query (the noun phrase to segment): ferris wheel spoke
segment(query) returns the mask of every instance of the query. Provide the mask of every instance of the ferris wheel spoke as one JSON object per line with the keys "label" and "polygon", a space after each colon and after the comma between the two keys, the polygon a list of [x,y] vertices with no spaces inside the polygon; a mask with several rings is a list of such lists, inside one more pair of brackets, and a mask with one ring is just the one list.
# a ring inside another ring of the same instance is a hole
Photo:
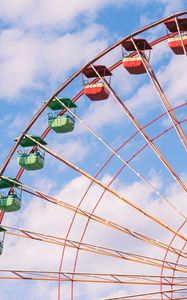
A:
{"label": "ferris wheel spoke", "polygon": [[[121,155],[117,153],[117,151],[112,148],[101,136],[97,134],[97,132],[92,129],[89,125],[80,118],[70,109],[62,102],[60,101],[58,97],[55,97],[55,98],[62,107],[67,111],[77,120],[90,132],[95,136],[97,140],[103,144],[109,151],[113,153],[114,157],[115,156],[126,166],[141,180],[163,200],[167,202],[172,208],[184,218],[187,219],[187,217],[174,206],[165,196],[161,194],[157,188],[149,181],[134,168],[129,164],[129,161],[126,161]],[[179,122],[178,122],[179,124],[181,123]],[[152,141],[154,140],[153,138]]]}
{"label": "ferris wheel spoke", "polygon": [[[96,215],[69,204],[51,196],[30,187],[23,184],[20,184],[23,190],[24,191],[35,196],[48,201],[61,207],[70,211],[75,212],[98,223],[102,225],[104,225],[110,228],[124,233],[131,236],[132,237],[140,240],[147,243],[169,251],[173,253],[174,254],[179,255],[179,254],[184,257],[186,257],[186,253],[176,248],[171,245],[170,247],[162,242],[146,235],[125,227],[116,223],[112,222],[108,219],[105,219]],[[2,178],[6,179],[6,180],[14,182],[15,181],[11,179],[3,176]],[[177,237],[179,233],[176,230],[175,234]]]}
{"label": "ferris wheel spoke", "polygon": [[72,169],[79,173],[88,179],[89,179],[105,190],[106,190],[116,197],[121,201],[125,203],[137,211],[141,213],[162,227],[171,232],[178,235],[180,237],[184,240],[186,241],[186,237],[180,233],[176,233],[176,231],[166,224],[165,224],[157,218],[152,215],[131,201],[120,195],[114,190],[105,185],[101,182],[83,170],[59,155],[55,153],[51,150],[37,141],[34,140],[31,136],[27,135],[25,135],[29,140],[33,141],[45,151],[49,154],[56,158],[58,160],[62,162]]}
{"label": "ferris wheel spoke", "polygon": [[[32,192],[26,189],[23,191],[31,193],[33,195],[45,200],[49,199],[49,202],[60,206],[71,211],[75,211],[79,214],[92,220],[98,223],[106,226],[112,229],[117,230],[131,236],[132,237],[154,246],[155,246],[168,251],[176,255],[180,255],[185,258],[187,257],[187,253],[176,248],[172,246],[172,245],[168,247],[168,245],[162,242],[151,237],[145,235],[134,230],[130,229],[118,224],[102,218],[94,214],[92,214],[86,211],[84,211],[66,203],[46,194],[45,193],[43,198],[43,192],[39,192],[37,195],[37,191],[29,187],[28,188],[34,191]],[[30,237],[29,231],[24,233]],[[177,236],[177,231],[176,234]]]}
{"label": "ferris wheel spoke", "polygon": [[[80,283],[97,283],[114,284],[131,285],[135,285],[154,286],[159,286],[160,282],[160,276],[146,275],[141,275],[137,274],[131,275],[120,274],[104,273],[74,272],[60,272],[61,278],[60,276],[60,281],[68,282],[72,282],[72,281]],[[57,281],[59,280],[58,276],[59,272],[31,270],[20,270],[4,269],[0,271],[0,279],[9,280],[15,280],[52,281]],[[187,277],[180,277],[176,277],[177,281],[174,286],[177,287],[185,287],[187,284]],[[166,287],[170,285],[169,279],[170,280],[173,278],[165,276],[165,278],[168,278],[168,283],[164,283]],[[146,295],[150,295],[155,293],[143,294]],[[165,290],[164,293],[168,293]],[[181,289],[177,291],[181,291]]]}
{"label": "ferris wheel spoke", "polygon": [[[61,271],[62,267],[62,263],[64,259],[65,250],[65,246],[64,244],[62,255],[59,271]],[[157,117],[153,120],[144,126],[144,128],[148,126],[157,120],[162,116],[166,114],[167,113],[163,113],[163,114]],[[139,132],[137,130],[125,143],[116,150],[117,153],[122,147],[124,145]],[[73,271],[75,271],[77,263],[79,253],[79,249],[77,249],[77,251],[74,266]],[[161,136],[168,131],[174,127],[172,126],[171,126],[162,133],[157,136],[154,138],[152,139],[154,140]],[[68,238],[69,234],[70,231],[75,218],[76,212],[75,213],[68,231],[66,238]],[[88,218],[87,224],[86,222],[85,228],[80,241],[82,242],[83,239],[86,231],[86,227],[88,226],[90,218],[89,220]],[[93,183],[93,180],[89,185],[80,203],[81,204],[89,189]],[[73,286],[73,282],[72,281],[71,297],[73,300],[73,290],[74,290]],[[110,157],[104,165],[104,166],[107,164],[113,156],[113,153],[111,157],[111,158]],[[175,109],[176,109],[185,105],[187,105],[184,103],[179,106],[174,108]],[[184,216],[183,213],[180,212],[176,210],[176,208],[175,207],[176,212]],[[148,144],[146,144],[145,147],[142,147],[139,152],[143,150]],[[111,182],[113,182],[113,181],[118,174],[116,174],[113,178]],[[124,165],[118,173],[120,173],[123,167],[124,169],[125,165]],[[132,156],[132,160],[136,155],[136,154]],[[104,191],[101,196],[100,199],[102,198],[102,195],[106,192]],[[59,282],[59,291],[60,289],[60,280]],[[92,215],[95,210],[95,207],[94,210],[92,211]],[[169,202],[169,203],[172,207],[172,203]],[[180,123],[185,122],[185,120],[184,120]],[[130,158],[128,162],[130,162],[131,159]],[[102,166],[101,170],[101,172],[103,168]],[[98,200],[98,204],[99,202],[101,200]],[[100,172],[99,170],[98,175]],[[96,176],[94,177],[97,177],[97,173]],[[165,200],[167,201],[166,198]],[[97,208],[97,205],[96,206]]]}
{"label": "ferris wheel spoke", "polygon": [[101,77],[100,75],[92,64],[91,65],[91,66],[96,74],[105,85],[108,90],[112,95],[116,101],[120,104],[126,113],[129,118],[136,127],[141,134],[148,143],[153,150],[161,161],[162,161],[163,164],[168,170],[176,181],[182,188],[185,192],[187,192],[187,188],[186,186],[169,164],[163,156],[159,150],[154,144],[143,129],[143,128],[135,118],[125,105],[124,103],[113,89],[105,79],[106,78]]}
{"label": "ferris wheel spoke", "polygon": [[[35,240],[41,242],[47,243],[60,246],[64,246],[64,245],[68,248],[79,249],[79,250],[110,257],[127,261],[131,261],[137,263],[148,265],[161,268],[163,263],[165,264],[165,268],[170,270],[187,273],[187,266],[182,264],[177,263],[172,261],[163,260],[152,257],[141,255],[135,253],[127,252],[122,250],[110,248],[92,244],[85,243],[54,236],[44,234],[30,231],[29,230],[21,229],[4,225],[3,225],[7,230],[6,234],[17,237]],[[187,254],[183,255],[182,253],[179,253],[187,258]],[[165,278],[161,274],[160,279],[161,277]]]}
{"label": "ferris wheel spoke", "polygon": [[[90,219],[89,218],[86,224],[82,235],[80,240],[80,244],[82,242],[88,226],[90,221]],[[73,272],[75,272],[78,259],[79,253],[79,249],[77,249],[73,270]],[[109,186],[116,178],[120,173],[125,166],[124,164],[122,167],[116,174],[112,179],[108,185]],[[147,147],[148,144],[145,144],[140,150],[131,157],[128,161],[129,162],[146,147]],[[154,140],[161,136],[168,131],[173,128],[173,125],[171,126],[163,132],[158,135],[154,138],[152,139]],[[95,210],[102,198],[105,193],[105,190],[104,190],[99,199],[96,205],[92,211],[92,215],[93,214]],[[91,182],[82,199],[81,201],[81,203],[84,198],[93,182]],[[72,297],[73,299],[73,294],[74,286],[72,281],[72,287],[71,289],[72,293]],[[64,249],[62,258],[63,260],[64,255],[65,247],[64,245]],[[117,150],[122,148],[121,145]],[[169,203],[172,207],[172,203],[169,202]],[[175,211],[178,213],[181,213],[177,211]],[[184,213],[180,214],[183,215],[183,214]],[[166,114],[165,112],[164,115]],[[133,134],[132,137],[134,136]],[[71,230],[71,225],[70,228]],[[163,264],[164,266],[164,261]],[[61,272],[61,267],[60,270]]]}
{"label": "ferris wheel spoke", "polygon": [[131,36],[131,40],[133,44],[136,51],[141,59],[142,62],[151,81],[156,90],[163,105],[177,133],[186,151],[187,149],[187,139],[174,112],[157,78],[153,70],[149,61],[141,52],[136,44],[135,40]]}

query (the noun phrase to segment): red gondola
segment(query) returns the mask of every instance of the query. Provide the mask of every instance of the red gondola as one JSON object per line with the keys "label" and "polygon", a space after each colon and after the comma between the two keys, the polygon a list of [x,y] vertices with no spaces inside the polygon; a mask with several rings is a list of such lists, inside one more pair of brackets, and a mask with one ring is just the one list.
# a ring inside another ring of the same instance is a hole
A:
{"label": "red gondola", "polygon": [[[97,65],[99,66],[94,66],[94,67],[98,73],[98,74],[97,74],[93,68],[91,67],[89,67],[83,70],[83,75],[85,75],[88,79],[85,83],[85,81],[83,78],[83,87],[84,93],[89,99],[93,101],[97,101],[104,100],[108,98],[110,93],[106,86],[103,82],[99,81],[96,83],[90,83],[89,79],[94,78],[98,77],[98,75],[99,74],[101,77],[110,76],[110,80],[112,74],[106,67],[102,65]],[[110,85],[110,81],[109,79],[109,83]]]}
{"label": "red gondola", "polygon": [[[183,55],[184,53],[183,45],[184,45],[185,50],[187,51],[187,35],[183,36],[177,36],[173,38],[168,39],[168,44],[172,51],[177,55]],[[182,42],[183,40],[183,44],[182,45]],[[182,37],[182,41],[181,40]]]}
{"label": "red gondola", "polygon": [[131,74],[137,74],[135,75],[146,73],[146,70],[140,57],[139,56],[137,57],[125,57],[122,61],[123,65],[127,71]]}
{"label": "red gondola", "polygon": [[[134,75],[142,74],[146,73],[146,70],[142,61],[141,57],[138,55],[136,56],[125,56],[122,61],[124,68],[131,74],[136,74]],[[150,51],[152,49],[149,43],[144,39],[134,39],[134,43],[135,43],[139,51],[145,56],[145,50],[149,50]],[[122,44],[122,46],[127,52],[132,51],[136,51],[136,49],[131,39],[127,39],[129,40],[125,40]],[[149,51],[149,55],[150,57],[150,53]]]}
{"label": "red gondola", "polygon": [[109,92],[105,86],[104,83],[99,83],[101,82],[94,84],[89,84],[85,86],[84,87],[84,93],[90,100],[97,101],[104,100],[108,98],[110,93]]}
{"label": "red gondola", "polygon": [[[185,34],[184,34],[187,30],[187,18],[173,18],[171,19],[164,22],[164,23],[167,28],[171,33],[175,34],[180,31],[181,34],[168,39],[168,44],[171,49],[175,54],[180,55],[185,54],[184,52],[183,45],[185,49],[187,52],[187,35]],[[182,42],[181,40],[182,37]]]}

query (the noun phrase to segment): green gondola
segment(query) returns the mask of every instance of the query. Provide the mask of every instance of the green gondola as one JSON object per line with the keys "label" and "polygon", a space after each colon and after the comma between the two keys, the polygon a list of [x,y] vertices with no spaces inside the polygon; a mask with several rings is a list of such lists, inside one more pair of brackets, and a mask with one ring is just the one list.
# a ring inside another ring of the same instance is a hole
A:
{"label": "green gondola", "polygon": [[41,147],[40,149],[37,143],[38,142],[43,145],[47,145],[47,144],[44,140],[37,136],[32,136],[30,137],[34,140],[31,140],[27,137],[25,137],[21,140],[20,145],[23,147],[32,147],[36,146],[35,149],[32,150],[32,152],[28,150],[26,151],[18,150],[17,153],[17,160],[20,166],[26,170],[39,170],[43,168],[44,167],[45,157],[45,151],[42,151]]}
{"label": "green gondola", "polygon": [[75,121],[71,116],[67,115],[59,116],[55,117],[54,115],[50,114],[48,114],[48,123],[49,127],[50,127],[57,133],[63,133],[70,132],[74,130]]}
{"label": "green gondola", "polygon": [[3,247],[5,235],[6,229],[4,229],[1,225],[0,227],[0,233],[1,237],[0,242],[0,255],[1,255],[3,251]]}
{"label": "green gondola", "polygon": [[0,209],[5,212],[13,212],[19,210],[21,207],[21,197],[16,193],[12,193],[8,195],[6,195],[0,194]]}
{"label": "green gondola", "polygon": [[17,155],[17,159],[20,166],[26,170],[38,170],[43,168],[44,167],[44,163],[45,159],[44,155],[39,153],[40,152],[28,153],[23,153],[19,151]]}
{"label": "green gondola", "polygon": [[[70,114],[66,112],[64,115],[60,116],[57,112],[53,113],[48,113],[48,123],[49,127],[57,133],[65,133],[70,132],[74,130],[75,123],[75,119]],[[63,109],[63,104],[70,109],[74,109],[74,113],[77,106],[77,105],[68,98],[63,98],[59,99],[59,101],[56,99],[54,99],[50,102],[48,106],[51,110],[56,111],[59,111]]]}
{"label": "green gondola", "polygon": [[[18,210],[21,208],[21,204],[22,200],[21,199],[22,191],[21,189],[19,193],[17,192],[15,192],[15,188],[21,185],[21,183],[17,180],[14,178],[8,177],[6,180],[6,178],[0,178],[0,189],[10,188],[10,192],[8,194],[6,193],[0,193],[0,209],[4,212],[13,212]],[[7,179],[8,179],[16,181],[16,183],[8,180]]]}

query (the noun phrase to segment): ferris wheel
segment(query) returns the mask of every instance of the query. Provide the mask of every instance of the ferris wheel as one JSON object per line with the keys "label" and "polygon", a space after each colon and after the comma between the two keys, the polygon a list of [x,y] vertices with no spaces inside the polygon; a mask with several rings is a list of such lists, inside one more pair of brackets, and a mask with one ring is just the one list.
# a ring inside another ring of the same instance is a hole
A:
{"label": "ferris wheel", "polygon": [[[40,108],[19,136],[15,138],[15,142],[1,169],[0,178],[1,237],[0,246],[1,261],[5,257],[12,240],[18,244],[25,239],[30,252],[22,248],[23,265],[15,267],[17,258],[12,259],[13,268],[0,268],[0,281],[8,280],[26,282],[27,287],[33,281],[50,284],[58,290],[52,299],[131,299],[187,299],[187,233],[186,170],[187,162],[186,158],[187,140],[185,133],[186,129],[187,100],[181,97],[181,91],[171,89],[167,76],[172,74],[175,81],[184,80],[184,75],[171,65],[184,65],[187,54],[187,10],[148,25],[116,42],[77,71],[47,100],[43,100]],[[26,228],[8,225],[6,221],[13,215],[18,217],[22,209],[33,218],[33,226]],[[34,187],[31,182],[36,178],[38,187],[44,175],[43,170],[55,183],[51,190],[44,184],[41,189]],[[87,154],[81,158],[80,148],[72,149],[68,139],[75,140],[81,137],[81,148],[88,149]],[[23,268],[24,264],[32,255],[32,260],[36,259],[35,269]],[[34,208],[41,204],[43,211],[38,217],[41,222],[35,223],[36,217]],[[62,154],[64,148],[73,153],[70,160]],[[26,199],[37,204],[32,206],[32,211],[28,211]],[[44,265],[46,252],[50,258],[49,269]],[[12,163],[18,167],[18,173],[10,173]],[[162,54],[166,59],[162,61]],[[136,91],[141,90],[141,94]]]}

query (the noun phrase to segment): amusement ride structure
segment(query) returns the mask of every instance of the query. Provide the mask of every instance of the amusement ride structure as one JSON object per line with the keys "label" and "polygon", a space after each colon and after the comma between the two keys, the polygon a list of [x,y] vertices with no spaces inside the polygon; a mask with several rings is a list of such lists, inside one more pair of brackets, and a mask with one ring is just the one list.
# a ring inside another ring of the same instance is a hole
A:
{"label": "amusement ride structure", "polygon": [[[23,280],[40,280],[58,282],[58,300],[63,299],[63,282],[69,282],[70,286],[69,300],[80,299],[75,290],[75,284],[81,284],[105,285],[110,285],[120,287],[120,293],[124,288],[124,296],[109,298],[116,299],[187,299],[187,265],[185,264],[187,256],[187,235],[185,231],[187,223],[187,214],[175,203],[167,197],[166,193],[133,166],[132,162],[149,148],[168,178],[172,179],[185,196],[187,188],[183,174],[186,170],[186,166],[181,163],[180,171],[176,171],[169,157],[161,152],[159,142],[171,133],[184,157],[187,147],[187,139],[185,133],[185,127],[187,119],[184,115],[187,102],[181,102],[174,107],[167,97],[153,69],[150,58],[154,57],[154,48],[158,49],[164,44],[168,46],[171,53],[179,59],[187,55],[187,11],[183,11],[153,23],[123,38],[101,53],[77,71],[69,78],[61,86],[49,99],[42,103],[40,108],[28,124],[19,137],[15,138],[15,143],[1,168],[0,175],[0,204],[1,212],[0,217],[2,238],[0,244],[1,260],[5,249],[4,239],[9,235],[27,239],[31,239],[37,243],[46,243],[60,247],[61,251],[61,257],[58,270],[52,271],[4,269],[0,270],[0,279]],[[21,210],[22,200],[25,193],[56,205],[72,213],[67,232],[65,236],[54,236],[21,228],[6,226],[3,222],[4,214]],[[73,205],[43,191],[37,190],[21,180],[22,174],[44,168],[48,158],[45,154],[52,157],[89,181],[89,185],[82,191],[83,195],[78,205]],[[55,140],[56,134],[71,135],[79,122],[99,142],[109,155],[94,175],[76,165],[50,149],[50,145],[46,141],[49,134],[53,134]],[[82,97],[85,97],[95,105],[99,106],[102,102],[114,100],[116,104],[127,117],[133,129],[125,140],[120,141],[120,146],[114,147],[104,139],[101,135],[79,116],[79,107]],[[120,67],[124,69],[124,76],[145,76],[149,79],[157,93],[161,108],[165,108],[161,114],[152,116],[142,124],[138,121],[133,110],[131,111],[113,85],[113,81]],[[126,169],[156,195],[161,203],[165,203],[169,210],[173,211],[179,221],[176,225],[167,224],[162,213],[155,215],[146,208],[141,206],[141,201],[131,201],[125,194],[118,191],[113,181]],[[133,229],[133,218],[130,227],[124,222],[111,219],[99,215],[97,211],[106,193],[147,220],[147,224],[153,224],[161,231],[160,238],[153,232],[148,234],[137,229]],[[85,242],[84,239],[88,229],[93,223],[120,235],[124,235],[129,243],[118,248],[118,242],[116,247],[100,244]],[[105,271],[105,266],[97,268],[103,272],[77,272],[79,257],[82,252],[86,253],[97,263],[97,257],[100,265],[105,259],[109,259],[108,264],[120,260],[124,266],[119,273],[114,272],[112,265],[110,273]],[[87,210],[83,207],[89,192],[92,187],[99,187],[102,191],[101,195],[96,194],[96,204]],[[86,220],[80,238],[72,241],[71,234],[77,216]],[[42,134],[30,134],[31,129],[36,125],[40,116],[47,113],[47,126]],[[108,183],[99,179],[107,173],[107,166],[114,160],[120,163],[118,169]],[[102,63],[107,55],[112,54],[117,49],[122,49],[122,55],[120,59],[111,65]],[[74,249],[73,268],[67,272],[63,267],[66,254],[70,249]],[[77,78],[82,83],[79,92],[69,97],[65,94],[66,88],[70,87]],[[157,128],[158,123],[162,122],[163,118],[168,118],[169,122],[165,128],[150,137],[149,128]],[[130,150],[131,155],[126,159],[125,150],[138,136],[143,141],[138,148]],[[15,159],[15,154],[20,168],[17,174],[7,174],[8,167],[11,161]],[[154,249],[150,254],[139,252],[140,246],[136,247],[136,242]],[[151,41],[151,32],[158,28],[159,37]],[[135,292],[138,286],[143,286],[143,292]],[[140,273],[139,270],[150,267],[150,271]],[[130,267],[125,269],[126,262],[131,266],[133,271],[129,272]]]}

